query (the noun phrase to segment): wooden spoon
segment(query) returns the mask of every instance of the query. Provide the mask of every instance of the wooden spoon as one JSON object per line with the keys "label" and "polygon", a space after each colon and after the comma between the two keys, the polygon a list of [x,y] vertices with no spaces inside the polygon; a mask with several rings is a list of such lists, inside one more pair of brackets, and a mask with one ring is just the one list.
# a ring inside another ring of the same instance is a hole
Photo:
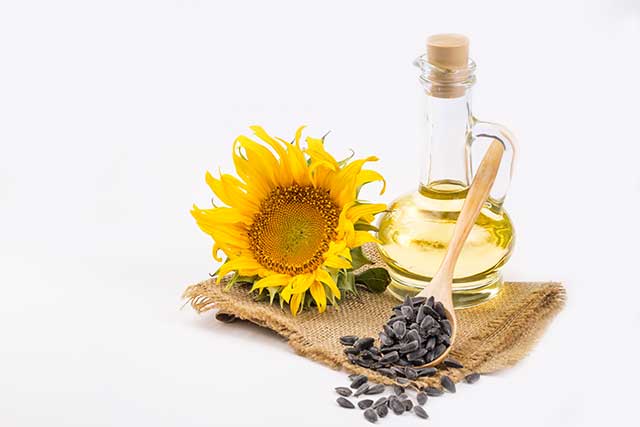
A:
{"label": "wooden spoon", "polygon": [[468,192],[454,229],[453,236],[450,242],[445,256],[437,272],[429,284],[416,297],[434,297],[435,301],[440,301],[446,310],[448,319],[451,325],[451,342],[443,354],[422,367],[428,367],[439,365],[447,356],[453,346],[457,331],[457,322],[452,297],[452,285],[455,266],[464,244],[474,225],[488,197],[498,171],[504,150],[503,146],[499,141],[494,140],[487,151],[476,173]]}

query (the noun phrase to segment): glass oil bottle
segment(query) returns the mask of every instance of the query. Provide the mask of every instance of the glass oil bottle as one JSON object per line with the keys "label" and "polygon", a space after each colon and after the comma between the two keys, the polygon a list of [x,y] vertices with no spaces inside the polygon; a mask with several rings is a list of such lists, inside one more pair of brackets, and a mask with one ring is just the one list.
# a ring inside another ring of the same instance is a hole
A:
{"label": "glass oil bottle", "polygon": [[503,283],[501,270],[513,251],[515,235],[511,220],[503,208],[503,203],[510,180],[515,151],[514,140],[509,131],[500,125],[480,121],[471,114],[471,88],[475,82],[475,63],[468,58],[469,41],[464,35],[442,34],[428,38],[427,53],[414,61],[421,71],[419,79],[425,91],[426,115],[424,135],[426,145],[425,166],[417,191],[398,198],[380,220],[378,236],[381,254],[388,266],[392,281],[388,288],[391,294],[400,299],[415,294],[427,286],[439,267],[445,253],[474,172],[490,142],[497,139],[504,145],[505,151],[502,164],[489,199],[482,210],[461,253],[454,272],[454,303],[457,308],[473,306],[489,300],[499,292]]}

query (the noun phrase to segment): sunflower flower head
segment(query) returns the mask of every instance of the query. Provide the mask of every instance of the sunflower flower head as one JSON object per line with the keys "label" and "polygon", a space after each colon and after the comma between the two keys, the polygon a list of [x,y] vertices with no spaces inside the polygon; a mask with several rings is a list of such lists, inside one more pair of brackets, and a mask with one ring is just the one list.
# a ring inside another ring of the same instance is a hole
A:
{"label": "sunflower flower head", "polygon": [[[252,284],[251,291],[259,296],[268,295],[271,301],[278,297],[281,304],[287,303],[294,316],[307,306],[315,305],[320,313],[326,310],[327,304],[335,304],[347,290],[353,290],[353,275],[348,273],[355,267],[351,253],[365,243],[377,241],[370,232],[375,215],[387,209],[385,204],[367,203],[357,199],[362,186],[375,181],[382,181],[381,195],[385,188],[385,181],[378,172],[364,168],[367,162],[377,161],[375,157],[338,161],[325,150],[323,138],[306,137],[304,149],[301,143],[303,127],[298,128],[292,143],[270,135],[258,126],[253,126],[254,139],[241,135],[233,143],[233,160],[237,175],[221,174],[217,178],[207,172],[205,181],[222,204],[209,209],[201,209],[194,205],[191,212],[199,227],[213,239],[213,258],[222,263],[217,273],[217,284],[226,274],[232,274],[229,283],[248,282]],[[219,251],[226,255],[224,263]]]}

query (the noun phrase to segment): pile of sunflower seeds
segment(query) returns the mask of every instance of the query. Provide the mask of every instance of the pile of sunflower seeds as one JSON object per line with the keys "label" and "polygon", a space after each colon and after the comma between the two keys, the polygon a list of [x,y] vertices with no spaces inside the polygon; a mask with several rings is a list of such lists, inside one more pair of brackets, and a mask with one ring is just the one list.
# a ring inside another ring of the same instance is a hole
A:
{"label": "pile of sunflower seeds", "polygon": [[414,380],[420,377],[434,375],[436,370],[432,368],[415,369],[415,367],[430,363],[444,353],[451,343],[451,325],[448,319],[443,305],[439,302],[434,301],[433,296],[428,299],[420,297],[407,297],[403,303],[393,308],[393,314],[384,326],[379,335],[380,347],[375,346],[375,339],[371,337],[344,336],[340,338],[341,343],[346,346],[344,351],[351,363],[356,364],[362,367],[375,370],[383,375],[394,378],[404,378],[408,380]]}
{"label": "pile of sunflower seeds", "polygon": [[[397,415],[407,412],[412,412],[420,418],[427,419],[428,415],[423,407],[429,398],[443,395],[442,389],[431,387],[418,388],[415,402],[407,395],[410,389],[402,387],[421,377],[431,377],[439,371],[434,367],[418,368],[436,359],[448,348],[451,342],[451,327],[443,305],[432,298],[407,297],[403,303],[393,308],[393,314],[379,335],[380,346],[375,346],[375,339],[371,337],[344,336],[339,339],[345,347],[344,352],[351,363],[370,369],[395,380],[400,385],[393,385],[393,394],[374,400],[365,398],[356,403],[358,407],[364,411],[363,415],[367,421],[374,423],[380,418],[385,417],[390,411]],[[335,391],[341,396],[337,398],[338,405],[344,408],[351,409],[357,407],[349,398],[354,397],[382,394],[387,388],[381,384],[371,385],[367,376],[354,374],[349,376],[351,387],[336,387]],[[441,387],[451,393],[456,393],[455,383],[446,375],[441,375],[440,382]],[[444,368],[464,368],[463,364],[452,358],[446,358],[442,364]],[[465,382],[473,385],[481,376],[475,372],[465,377]]]}

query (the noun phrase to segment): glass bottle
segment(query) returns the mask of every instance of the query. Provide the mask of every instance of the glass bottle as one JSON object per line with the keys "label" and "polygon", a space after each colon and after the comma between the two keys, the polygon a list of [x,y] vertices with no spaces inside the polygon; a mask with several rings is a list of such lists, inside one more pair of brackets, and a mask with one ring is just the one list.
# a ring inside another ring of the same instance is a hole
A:
{"label": "glass bottle", "polygon": [[471,88],[475,82],[475,63],[468,58],[468,39],[460,35],[445,34],[430,37],[427,44],[428,53],[416,59],[415,64],[421,71],[419,79],[426,93],[425,166],[417,191],[398,198],[381,218],[379,226],[380,253],[388,266],[392,281],[388,288],[391,294],[400,299],[418,292],[429,283],[439,267],[445,253],[474,172],[490,142],[495,139],[504,145],[505,151],[502,164],[491,193],[464,246],[454,272],[453,297],[455,306],[459,308],[477,305],[497,295],[503,284],[501,269],[512,254],[515,236],[511,221],[502,206],[510,181],[515,151],[514,140],[509,131],[499,125],[478,120],[471,114]]}

